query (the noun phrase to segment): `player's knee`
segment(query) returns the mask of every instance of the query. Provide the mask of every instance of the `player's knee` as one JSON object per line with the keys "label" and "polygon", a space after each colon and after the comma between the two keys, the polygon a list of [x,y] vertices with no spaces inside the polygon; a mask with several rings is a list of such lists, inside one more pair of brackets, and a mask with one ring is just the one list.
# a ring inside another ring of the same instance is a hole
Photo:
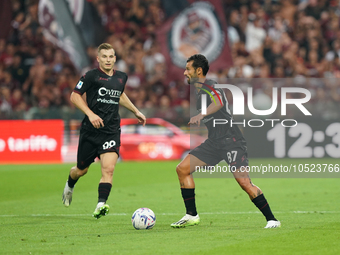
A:
{"label": "player's knee", "polygon": [[102,173],[106,175],[107,176],[113,176],[114,168],[114,166],[104,166],[106,167],[102,167]]}
{"label": "player's knee", "polygon": [[184,164],[180,163],[181,164],[178,164],[176,168],[176,173],[177,171],[178,176],[181,176],[190,174],[190,169],[186,166]]}
{"label": "player's knee", "polygon": [[88,169],[88,167],[82,170],[76,167],[71,168],[76,170],[77,176],[81,177],[85,175],[87,173]]}
{"label": "player's knee", "polygon": [[85,175],[87,173],[87,169],[83,169],[85,170],[81,170],[80,169],[79,174],[80,177]]}

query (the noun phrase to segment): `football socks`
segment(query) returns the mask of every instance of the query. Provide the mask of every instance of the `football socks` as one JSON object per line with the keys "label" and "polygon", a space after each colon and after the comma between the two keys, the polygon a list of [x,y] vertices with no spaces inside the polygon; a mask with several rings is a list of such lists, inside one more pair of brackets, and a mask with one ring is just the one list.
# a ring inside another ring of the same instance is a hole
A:
{"label": "football socks", "polygon": [[195,200],[195,194],[194,190],[196,189],[189,189],[181,188],[181,191],[183,199],[185,204],[186,210],[186,214],[193,215],[191,216],[196,216],[197,214]]}
{"label": "football socks", "polygon": [[268,221],[272,220],[277,221],[277,220],[272,213],[272,212],[268,203],[266,199],[263,194],[261,194],[252,200],[252,201],[255,205],[263,214],[266,218],[267,222]]}
{"label": "football socks", "polygon": [[111,190],[112,185],[109,183],[99,183],[98,190],[98,203],[100,202],[104,202],[104,204],[107,200]]}
{"label": "football socks", "polygon": [[78,180],[79,179],[76,180],[72,179],[70,175],[69,174],[68,181],[68,185],[70,188],[74,188],[75,185]]}

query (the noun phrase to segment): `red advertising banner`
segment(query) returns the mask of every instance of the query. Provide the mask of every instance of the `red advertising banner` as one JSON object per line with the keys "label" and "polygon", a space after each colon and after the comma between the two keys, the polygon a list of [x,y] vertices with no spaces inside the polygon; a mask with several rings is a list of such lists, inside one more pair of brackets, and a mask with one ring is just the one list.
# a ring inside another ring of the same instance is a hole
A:
{"label": "red advertising banner", "polygon": [[61,150],[62,146],[64,125],[62,120],[38,120],[34,121],[16,120],[11,120],[7,121],[0,121],[0,164],[6,164],[43,163],[61,163],[62,159]]}

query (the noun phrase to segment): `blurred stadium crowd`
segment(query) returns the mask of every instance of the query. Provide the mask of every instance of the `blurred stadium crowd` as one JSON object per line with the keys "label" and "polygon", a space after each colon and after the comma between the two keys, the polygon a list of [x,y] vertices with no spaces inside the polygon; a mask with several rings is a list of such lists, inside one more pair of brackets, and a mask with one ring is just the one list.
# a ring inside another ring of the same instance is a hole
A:
{"label": "blurred stadium crowd", "polygon": [[[338,108],[340,101],[340,86],[338,82],[325,82],[321,79],[305,82],[308,77],[318,78],[340,78],[340,35],[339,22],[340,10],[338,1],[316,0],[283,0],[279,1],[269,0],[256,1],[238,0],[222,0],[228,25],[229,44],[233,60],[233,66],[215,73],[210,72],[209,77],[221,83],[233,78],[291,78],[301,83],[308,84],[313,96],[313,104],[320,108],[320,115],[325,104],[330,104],[336,110],[328,115],[328,119],[339,118]],[[82,116],[70,102],[69,97],[80,76],[65,53],[50,42],[44,37],[38,21],[38,0],[12,0],[12,15],[11,30],[7,38],[0,39],[0,119],[78,118]],[[156,39],[155,32],[166,20],[161,0],[91,0],[91,4],[106,31],[105,40],[114,46],[117,57],[116,68],[127,73],[129,77],[125,91],[133,102],[149,117],[161,117],[174,123],[182,123],[189,119],[189,88],[185,80],[168,82],[166,78],[166,63]],[[92,62],[91,68],[96,67],[96,44],[86,50]],[[271,85],[265,84],[257,89],[261,95],[271,94]],[[122,117],[130,117],[129,112],[121,111]]]}

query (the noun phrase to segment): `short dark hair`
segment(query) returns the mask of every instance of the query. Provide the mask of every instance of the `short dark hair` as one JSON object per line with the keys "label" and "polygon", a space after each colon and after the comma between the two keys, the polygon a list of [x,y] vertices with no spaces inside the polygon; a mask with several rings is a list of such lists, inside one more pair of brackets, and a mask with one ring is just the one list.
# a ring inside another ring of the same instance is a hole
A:
{"label": "short dark hair", "polygon": [[202,68],[203,74],[205,77],[209,69],[209,65],[208,61],[204,55],[200,54],[196,54],[191,56],[187,59],[187,62],[193,61],[193,63],[192,65],[195,70],[200,67]]}

